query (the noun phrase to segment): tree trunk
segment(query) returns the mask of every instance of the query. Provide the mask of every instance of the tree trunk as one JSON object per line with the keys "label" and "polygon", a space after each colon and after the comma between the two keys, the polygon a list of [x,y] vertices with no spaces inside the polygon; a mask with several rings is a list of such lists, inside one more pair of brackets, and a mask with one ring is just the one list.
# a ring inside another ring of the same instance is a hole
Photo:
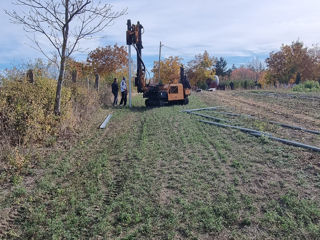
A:
{"label": "tree trunk", "polygon": [[69,0],[65,0],[65,24],[63,27],[62,31],[63,37],[63,41],[61,53],[61,57],[59,75],[57,85],[56,95],[55,102],[54,111],[55,115],[60,115],[61,113],[60,104],[61,106],[61,95],[62,85],[64,77],[65,66],[66,56],[66,51],[68,38],[69,26],[69,14],[68,16],[69,8]]}
{"label": "tree trunk", "polygon": [[98,73],[96,73],[95,76],[95,83],[94,87],[98,92],[99,90],[99,83],[100,77]]}
{"label": "tree trunk", "polygon": [[65,57],[61,57],[60,68],[58,80],[57,85],[56,95],[55,102],[54,111],[55,115],[60,115],[61,113],[60,107],[61,103],[61,96],[62,84],[64,75],[65,61]]}

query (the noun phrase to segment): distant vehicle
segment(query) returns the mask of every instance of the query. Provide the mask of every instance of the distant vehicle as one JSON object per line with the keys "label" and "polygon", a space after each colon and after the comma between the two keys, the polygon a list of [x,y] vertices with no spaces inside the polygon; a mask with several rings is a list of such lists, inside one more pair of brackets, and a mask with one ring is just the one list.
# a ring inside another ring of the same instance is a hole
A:
{"label": "distant vehicle", "polygon": [[195,90],[197,91],[195,92],[201,92],[203,90],[199,88]]}
{"label": "distant vehicle", "polygon": [[209,88],[208,91],[216,91],[216,88]]}

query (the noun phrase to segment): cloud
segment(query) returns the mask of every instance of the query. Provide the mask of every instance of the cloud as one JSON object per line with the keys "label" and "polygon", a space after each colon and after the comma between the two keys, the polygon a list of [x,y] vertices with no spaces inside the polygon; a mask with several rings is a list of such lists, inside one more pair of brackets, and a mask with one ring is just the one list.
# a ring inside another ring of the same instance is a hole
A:
{"label": "cloud", "polygon": [[[269,52],[273,50],[279,49],[282,43],[287,43],[299,39],[310,45],[317,42],[320,36],[319,28],[320,22],[320,18],[317,10],[320,6],[320,2],[308,0],[302,2],[295,0],[268,0],[255,1],[243,0],[233,1],[229,0],[221,1],[192,1],[188,0],[182,1],[170,1],[166,0],[158,1],[142,1],[120,1],[120,6],[129,6],[129,13],[127,17],[134,21],[139,20],[145,26],[144,43],[145,49],[143,54],[150,55],[157,55],[158,49],[159,41],[188,55],[193,54],[207,50],[214,55],[237,55],[241,56],[254,53],[259,54]],[[124,39],[124,34],[118,31],[116,34],[113,30],[109,32],[118,40]],[[125,23],[116,22],[115,29],[120,29],[125,27]],[[168,51],[174,54],[174,51]]]}
{"label": "cloud", "polygon": [[[133,23],[139,20],[144,27],[145,32],[143,36],[143,55],[151,59],[157,60],[160,40],[165,46],[163,50],[163,56],[177,55],[187,59],[206,50],[213,56],[225,56],[229,59],[258,56],[266,56],[269,52],[279,49],[282,43],[287,44],[299,39],[309,46],[318,42],[320,38],[320,16],[318,12],[320,8],[320,0],[262,0],[258,1],[248,0],[197,0],[169,0],[138,0],[112,0],[107,2],[114,6],[114,10],[121,10],[128,7],[128,14],[116,20],[113,24],[97,35],[97,38],[81,42],[80,47],[88,52],[100,46],[117,44],[125,45],[126,20],[131,19]],[[25,46],[25,34],[20,26],[10,24],[4,14],[0,12],[0,18],[4,28],[0,37],[1,50],[0,63],[15,58],[36,55],[35,51]],[[13,7],[6,1],[1,1],[0,6],[4,8]],[[83,58],[85,54],[77,55]]]}

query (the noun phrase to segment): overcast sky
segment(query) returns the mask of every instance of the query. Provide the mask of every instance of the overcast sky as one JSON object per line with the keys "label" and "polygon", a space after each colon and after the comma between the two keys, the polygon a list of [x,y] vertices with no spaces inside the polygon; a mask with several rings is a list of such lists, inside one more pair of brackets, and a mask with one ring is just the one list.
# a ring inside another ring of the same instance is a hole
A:
{"label": "overcast sky", "polygon": [[[105,0],[105,2],[110,3],[114,6],[114,10],[120,10],[128,7],[128,14],[118,19],[94,40],[82,42],[82,48],[87,50],[81,55],[73,55],[79,59],[83,59],[87,52],[101,46],[117,44],[125,45],[126,20],[131,19],[133,23],[140,21],[145,30],[143,37],[143,56],[149,67],[158,57],[160,40],[165,45],[162,50],[163,57],[174,56],[179,56],[188,61],[196,54],[201,53],[206,49],[211,56],[226,57],[229,65],[245,63],[256,57],[263,59],[272,51],[279,50],[281,44],[289,44],[293,41],[299,40],[304,42],[308,47],[320,42],[320,0],[201,0],[129,0],[111,1]],[[15,9],[10,0],[0,0],[0,18],[1,22],[0,47],[0,69],[33,59],[42,55],[32,48],[32,42],[27,38],[28,34],[22,30],[22,26],[11,24],[8,18],[4,13],[4,9]]]}

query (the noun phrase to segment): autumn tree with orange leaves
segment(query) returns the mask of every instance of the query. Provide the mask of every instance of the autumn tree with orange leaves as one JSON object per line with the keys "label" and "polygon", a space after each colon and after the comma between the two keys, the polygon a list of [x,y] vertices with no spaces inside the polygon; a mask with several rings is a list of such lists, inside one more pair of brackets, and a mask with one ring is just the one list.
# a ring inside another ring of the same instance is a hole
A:
{"label": "autumn tree with orange leaves", "polygon": [[252,70],[248,68],[244,67],[240,67],[232,71],[230,78],[231,81],[251,80],[254,81],[256,80],[256,73]]}
{"label": "autumn tree with orange leaves", "polygon": [[[180,79],[180,69],[182,58],[171,56],[161,61],[160,62],[160,79],[163,84],[174,83],[178,83]],[[158,82],[159,80],[158,72],[159,70],[159,62],[155,60],[154,65],[152,71],[154,75],[154,82]]]}
{"label": "autumn tree with orange leaves", "polygon": [[98,48],[89,53],[87,60],[87,61],[92,67],[94,71],[102,76],[105,76],[122,70],[127,67],[128,61],[128,54],[125,46],[119,46],[115,45],[113,46],[107,46],[102,48]]}
{"label": "autumn tree with orange leaves", "polygon": [[268,82],[274,84],[277,82],[282,83],[298,83],[298,81],[313,80],[316,76],[316,70],[319,63],[315,57],[309,51],[307,47],[304,47],[302,42],[297,41],[289,45],[282,45],[280,51],[276,52],[271,52],[269,58],[266,59],[268,70]]}

